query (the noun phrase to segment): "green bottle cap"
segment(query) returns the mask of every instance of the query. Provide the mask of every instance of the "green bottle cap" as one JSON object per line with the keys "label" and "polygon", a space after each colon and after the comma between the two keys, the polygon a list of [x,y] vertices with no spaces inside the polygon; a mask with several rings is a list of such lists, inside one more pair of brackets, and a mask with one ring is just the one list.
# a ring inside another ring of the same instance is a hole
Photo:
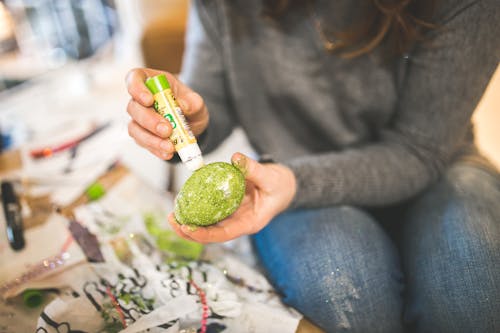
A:
{"label": "green bottle cap", "polygon": [[101,183],[97,182],[92,184],[86,189],[86,193],[87,197],[90,201],[94,201],[99,199],[106,194],[106,189]]}
{"label": "green bottle cap", "polygon": [[38,290],[33,289],[29,289],[24,291],[22,295],[24,304],[29,308],[33,308],[37,307],[42,304],[43,300],[43,296],[41,292]]}
{"label": "green bottle cap", "polygon": [[156,76],[146,79],[145,84],[147,87],[151,92],[151,93],[155,94],[164,90],[169,89],[170,89],[170,85],[165,75],[161,74]]}

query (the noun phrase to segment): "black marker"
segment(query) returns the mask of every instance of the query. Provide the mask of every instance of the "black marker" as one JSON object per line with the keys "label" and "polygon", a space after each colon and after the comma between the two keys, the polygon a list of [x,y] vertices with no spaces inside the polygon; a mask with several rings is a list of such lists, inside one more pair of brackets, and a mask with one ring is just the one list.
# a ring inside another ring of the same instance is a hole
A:
{"label": "black marker", "polygon": [[1,186],[1,191],[3,208],[6,221],[7,235],[10,245],[16,251],[20,250],[25,247],[25,242],[23,232],[23,225],[21,207],[17,197],[14,190],[12,183],[8,181],[2,181]]}

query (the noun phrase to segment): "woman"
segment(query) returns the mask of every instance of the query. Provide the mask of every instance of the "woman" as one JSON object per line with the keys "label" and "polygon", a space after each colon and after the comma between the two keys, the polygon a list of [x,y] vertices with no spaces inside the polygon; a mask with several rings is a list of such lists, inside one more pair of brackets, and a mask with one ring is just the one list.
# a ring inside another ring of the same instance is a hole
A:
{"label": "woman", "polygon": [[[500,328],[500,176],[474,149],[470,117],[499,61],[500,9],[496,0],[470,1],[351,0],[285,1],[231,1],[199,0],[192,2],[183,70],[179,80],[167,73],[180,104],[206,153],[218,145],[236,125],[243,128],[257,152],[274,159],[261,164],[237,152],[232,159],[245,172],[248,188],[243,204],[232,216],[214,226],[193,231],[168,218],[179,236],[200,242],[221,242],[252,233],[255,249],[275,286],[283,293],[283,299],[328,332],[408,332],[499,332]],[[132,118],[128,130],[136,142],[164,160],[172,159],[174,149],[168,140],[171,130],[168,123],[151,111],[152,97],[143,84],[146,77],[160,73],[150,69],[134,69],[127,76],[128,91],[132,97],[127,109]]]}

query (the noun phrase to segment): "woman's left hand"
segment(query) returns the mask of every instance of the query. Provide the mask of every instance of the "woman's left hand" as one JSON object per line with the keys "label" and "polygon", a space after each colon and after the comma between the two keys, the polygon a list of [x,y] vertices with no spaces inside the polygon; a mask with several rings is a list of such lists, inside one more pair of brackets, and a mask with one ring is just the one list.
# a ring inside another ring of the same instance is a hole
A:
{"label": "woman's left hand", "polygon": [[294,198],[296,190],[296,180],[294,174],[288,167],[278,164],[261,164],[239,153],[232,155],[232,163],[239,168],[245,176],[246,182],[246,193],[240,206],[232,215],[212,226],[194,228],[190,226],[178,224],[173,213],[168,216],[169,222],[178,235],[186,239],[202,243],[223,242],[231,240],[243,235],[255,234],[262,229],[277,215],[286,209]]}

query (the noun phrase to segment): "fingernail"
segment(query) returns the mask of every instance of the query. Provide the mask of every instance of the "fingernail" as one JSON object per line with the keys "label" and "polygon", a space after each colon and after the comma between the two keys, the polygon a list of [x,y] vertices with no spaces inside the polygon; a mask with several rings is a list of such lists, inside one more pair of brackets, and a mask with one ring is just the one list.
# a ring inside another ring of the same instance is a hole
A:
{"label": "fingernail", "polygon": [[246,172],[247,160],[245,156],[241,154],[237,154],[235,158],[233,158],[232,163],[236,168],[238,168],[245,176]]}
{"label": "fingernail", "polygon": [[158,134],[163,137],[167,137],[169,134],[170,129],[166,123],[159,123],[156,129]]}
{"label": "fingernail", "polygon": [[161,150],[166,153],[170,153],[173,147],[172,148],[172,143],[168,141],[161,141],[160,146]]}

